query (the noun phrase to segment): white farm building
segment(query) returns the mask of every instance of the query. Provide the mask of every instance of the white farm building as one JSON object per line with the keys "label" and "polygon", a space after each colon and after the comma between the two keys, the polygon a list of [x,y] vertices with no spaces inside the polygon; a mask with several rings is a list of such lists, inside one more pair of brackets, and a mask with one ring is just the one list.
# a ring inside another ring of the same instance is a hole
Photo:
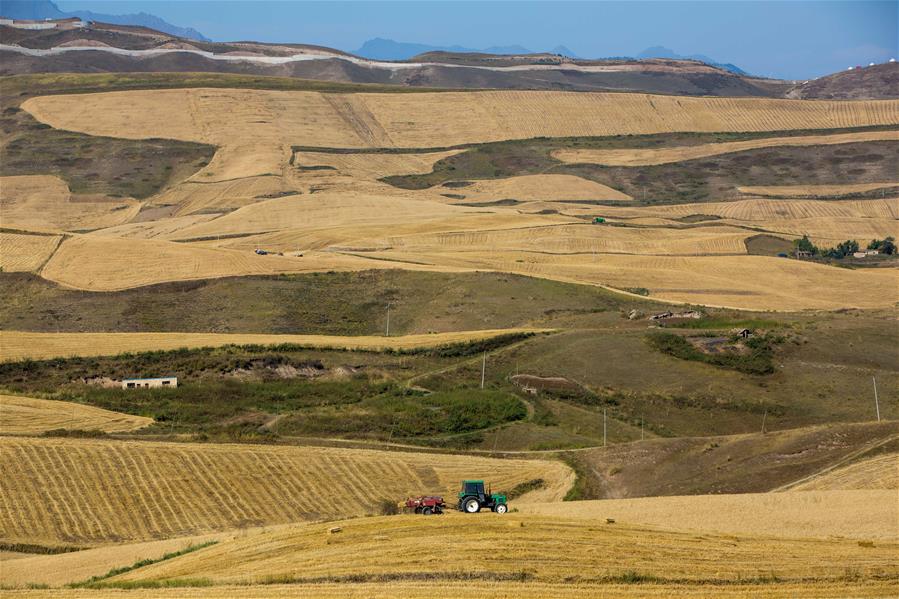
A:
{"label": "white farm building", "polygon": [[122,382],[122,389],[150,388],[177,387],[177,377],[162,377],[160,378],[128,379],[124,379]]}

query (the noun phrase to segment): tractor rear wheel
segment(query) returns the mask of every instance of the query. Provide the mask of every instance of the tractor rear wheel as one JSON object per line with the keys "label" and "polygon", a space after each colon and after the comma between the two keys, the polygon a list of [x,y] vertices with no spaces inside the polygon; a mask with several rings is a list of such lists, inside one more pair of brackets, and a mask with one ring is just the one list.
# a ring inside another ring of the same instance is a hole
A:
{"label": "tractor rear wheel", "polygon": [[480,511],[480,506],[479,501],[475,498],[470,498],[464,501],[463,507],[465,512],[470,513],[476,513]]}
{"label": "tractor rear wheel", "polygon": [[507,505],[502,503],[499,504],[498,504],[494,507],[494,511],[499,514],[503,514],[507,513],[508,509]]}

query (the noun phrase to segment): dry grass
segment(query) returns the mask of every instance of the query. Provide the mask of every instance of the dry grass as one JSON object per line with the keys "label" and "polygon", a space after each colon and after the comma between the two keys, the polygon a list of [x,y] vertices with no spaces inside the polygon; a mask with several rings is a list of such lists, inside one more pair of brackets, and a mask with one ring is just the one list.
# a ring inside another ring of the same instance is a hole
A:
{"label": "dry grass", "polygon": [[[899,515],[895,490],[899,489],[899,454],[893,453],[864,460],[826,473],[809,480],[789,489],[791,491],[820,491],[868,489],[885,490],[892,500],[891,517],[895,520]],[[899,530],[899,522],[891,526],[884,526],[894,534]],[[869,510],[870,503],[866,502],[865,510]],[[872,516],[872,520],[878,519]]]}
{"label": "dry grass", "polygon": [[0,342],[3,348],[2,360],[39,359],[112,355],[128,352],[135,353],[145,351],[171,350],[183,348],[216,347],[233,344],[242,345],[254,344],[263,345],[294,344],[312,347],[373,350],[430,348],[442,345],[487,339],[501,335],[520,332],[538,332],[543,329],[515,328],[507,329],[465,331],[385,337],[379,336],[281,335],[267,334],[165,333],[42,333],[19,331],[0,331]]}
{"label": "dry grass", "polygon": [[610,166],[643,166],[664,164],[766,147],[828,145],[886,140],[899,141],[899,131],[874,131],[823,135],[784,137],[776,137],[750,140],[653,149],[590,150],[564,149],[553,152],[554,157],[564,162],[575,163],[592,163]]}
{"label": "dry grass", "polygon": [[[840,579],[850,570],[863,579],[880,574],[899,575],[895,554],[899,544],[878,541],[873,547],[862,547],[854,540],[794,539],[666,531],[617,523],[612,525],[580,518],[514,514],[499,516],[488,512],[475,516],[453,512],[440,517],[398,516],[286,527],[249,535],[114,578],[121,581],[203,578],[217,584],[242,583],[362,575],[414,575],[420,573],[453,577],[526,575],[537,582],[599,581],[632,572],[668,580],[722,583],[764,577],[785,581]],[[327,534],[336,523],[343,529],[339,534]]]}
{"label": "dry grass", "polygon": [[99,430],[107,432],[126,432],[135,430],[152,424],[153,420],[149,418],[118,413],[90,406],[69,402],[38,399],[18,396],[0,395],[0,434],[34,434],[59,428],[89,430]]}
{"label": "dry grass", "polygon": [[571,470],[557,461],[503,460],[465,456],[424,454],[336,448],[230,445],[0,437],[0,468],[4,473],[4,491],[0,499],[0,537],[7,542],[92,545],[131,540],[149,540],[316,519],[357,516],[377,512],[381,499],[399,500],[412,493],[435,492],[452,495],[463,478],[485,478],[497,488],[511,488],[519,483],[543,477],[549,487],[518,499],[517,503],[560,500],[574,479]]}
{"label": "dry grass", "polygon": [[739,192],[747,195],[785,197],[830,197],[861,193],[884,188],[898,187],[898,182],[886,183],[845,184],[839,185],[798,185],[776,186],[742,186],[737,188]]}
{"label": "dry grass", "polygon": [[0,208],[3,218],[3,226],[9,228],[44,231],[74,231],[112,226],[126,222],[137,214],[140,205],[136,200],[86,196],[71,197],[67,184],[55,175],[27,175],[19,176],[0,177]]}
{"label": "dry grass", "polygon": [[[598,523],[612,517],[618,523],[672,530],[688,530],[745,536],[768,536],[802,538],[841,537],[864,540],[899,541],[899,502],[894,491],[881,490],[838,491],[827,490],[796,493],[776,493],[655,497],[527,505],[520,508],[523,513],[583,518]],[[817,488],[864,488],[859,486],[827,485],[825,477],[825,484]],[[879,471],[867,473],[874,476],[884,468],[878,464]]]}
{"label": "dry grass", "polygon": [[789,597],[797,599],[832,599],[886,597],[895,597],[894,581],[874,581],[776,584],[766,585],[755,584],[719,586],[708,586],[684,584],[569,584],[465,581],[419,582],[398,581],[386,583],[330,583],[248,586],[219,586],[204,588],[157,588],[128,590],[104,589],[8,590],[3,595],[12,599],[122,599],[219,599],[224,598],[259,599],[283,599],[299,597],[306,599],[394,599],[401,597],[408,599],[450,599],[461,595],[499,599],[545,599],[550,597],[561,599],[629,599],[637,597],[708,599],[754,597],[764,599]]}
{"label": "dry grass", "polygon": [[631,197],[610,187],[572,175],[529,175],[502,179],[478,180],[464,187],[446,191],[465,196],[464,201],[489,201],[509,198],[524,201],[603,200],[613,200],[622,201],[631,200]]}
{"label": "dry grass", "polygon": [[56,235],[33,235],[4,232],[0,231],[0,267],[5,272],[32,272],[38,270],[50,257],[56,249],[62,238]]}

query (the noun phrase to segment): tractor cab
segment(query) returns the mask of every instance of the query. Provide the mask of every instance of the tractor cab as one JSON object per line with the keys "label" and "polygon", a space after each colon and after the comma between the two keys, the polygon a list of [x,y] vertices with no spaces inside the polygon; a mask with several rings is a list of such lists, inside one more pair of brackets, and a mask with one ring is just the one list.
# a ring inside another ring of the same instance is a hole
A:
{"label": "tractor cab", "polygon": [[459,495],[459,510],[468,513],[477,513],[483,508],[488,508],[497,513],[503,514],[508,511],[506,494],[493,494],[489,488],[485,488],[485,484],[483,480],[464,480]]}

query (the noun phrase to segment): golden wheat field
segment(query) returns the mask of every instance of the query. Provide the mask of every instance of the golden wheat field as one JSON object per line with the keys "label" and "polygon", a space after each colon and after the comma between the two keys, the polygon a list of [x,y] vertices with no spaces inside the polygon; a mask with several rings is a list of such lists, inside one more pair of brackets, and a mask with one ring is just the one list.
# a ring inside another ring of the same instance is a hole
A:
{"label": "golden wheat field", "polygon": [[[445,577],[512,576],[526,571],[536,582],[570,582],[610,579],[632,572],[665,580],[714,583],[733,582],[764,576],[787,582],[840,580],[849,568],[863,578],[899,575],[899,568],[894,559],[899,543],[878,541],[873,547],[863,547],[855,540],[804,539],[799,540],[754,536],[736,537],[711,533],[671,532],[651,528],[562,517],[487,513],[474,516],[452,511],[440,517],[393,516],[291,526],[251,534],[116,577],[112,581],[147,581],[199,578],[218,584],[258,583],[360,575],[412,575],[422,572]],[[330,535],[328,531],[336,525],[342,530]]]}
{"label": "golden wheat field", "polygon": [[256,599],[284,599],[298,597],[313,599],[394,599],[399,596],[408,599],[455,599],[461,594],[494,599],[596,599],[629,599],[634,597],[707,599],[756,597],[763,599],[789,597],[797,599],[832,599],[886,597],[895,596],[895,584],[891,581],[865,581],[852,582],[753,584],[700,585],[680,584],[564,584],[521,582],[484,582],[480,581],[412,582],[400,581],[365,583],[274,584],[251,586],[229,586],[133,589],[126,592],[116,589],[75,589],[9,590],[4,595],[12,598],[35,599],[48,597],[52,599],[117,599],[124,597],[139,599],[216,599],[227,598]]}
{"label": "golden wheat field", "polygon": [[106,432],[128,432],[147,426],[154,422],[151,418],[118,413],[99,408],[70,402],[49,400],[0,394],[0,434],[34,434],[61,428],[85,430],[100,430]]}
{"label": "golden wheat field", "polygon": [[350,336],[266,334],[168,333],[40,333],[21,331],[0,330],[0,343],[3,349],[2,361],[26,359],[47,359],[60,357],[113,355],[130,352],[169,350],[184,348],[219,347],[226,345],[267,345],[294,344],[312,347],[350,349],[409,349],[437,347],[443,345],[487,339],[505,334],[523,332],[542,332],[546,329],[522,328],[419,334],[387,337],[377,336]]}
{"label": "golden wheat field", "polygon": [[[870,489],[885,490],[895,499],[893,517],[899,518],[899,501],[896,497],[896,491],[899,487],[899,454],[891,453],[882,456],[871,458],[833,470],[794,486],[788,490],[793,491]],[[899,522],[892,528],[892,532],[899,531]]]}
{"label": "golden wheat field", "polygon": [[231,276],[395,268],[415,269],[415,265],[369,260],[351,255],[332,252],[306,252],[301,256],[255,255],[252,250],[240,251],[153,239],[130,239],[92,235],[81,235],[68,238],[63,242],[43,268],[41,275],[45,278],[71,288],[101,291],[111,291],[143,286],[161,282],[192,280]]}
{"label": "golden wheat field", "polygon": [[[583,518],[599,523],[610,517],[623,524],[681,531],[688,530],[745,536],[761,536],[803,538],[842,538],[899,542],[899,499],[895,491],[882,487],[841,484],[850,477],[839,478],[828,484],[826,476],[822,485],[815,487],[802,486],[795,489],[821,489],[814,492],[654,497],[524,505],[520,507],[522,513]],[[884,463],[870,466],[869,475],[885,471]],[[848,490],[844,489],[878,489],[874,490]],[[893,455],[894,470],[897,464]]]}
{"label": "golden wheat field", "polygon": [[63,238],[57,235],[37,234],[23,234],[0,231],[0,267],[5,272],[31,272],[36,271],[49,259]]}
{"label": "golden wheat field", "polygon": [[101,196],[72,196],[66,183],[58,177],[49,175],[27,175],[19,176],[0,177],[0,207],[4,227],[37,231],[65,231],[112,226],[126,222],[135,216],[140,208],[140,203],[132,199],[120,199]]}
{"label": "golden wheat field", "polygon": [[46,96],[28,99],[21,106],[39,120],[57,128],[92,134],[131,138],[163,137],[246,149],[232,156],[245,165],[243,169],[223,157],[221,164],[211,163],[200,176],[213,180],[264,174],[277,163],[276,156],[294,142],[310,146],[351,148],[374,147],[428,148],[498,140],[552,136],[639,134],[678,131],[768,131],[807,128],[821,129],[873,125],[899,124],[899,100],[797,102],[773,99],[675,97],[644,94],[522,91],[490,91],[408,94],[370,93],[342,94],[201,88],[193,89],[109,92],[92,94]]}
{"label": "golden wheat field", "polygon": [[797,185],[775,186],[739,186],[736,190],[746,195],[784,197],[833,197],[867,192],[882,189],[893,188],[899,186],[897,182],[831,185]]}
{"label": "golden wheat field", "polygon": [[883,199],[857,200],[837,200],[831,201],[807,199],[744,199],[728,202],[691,203],[653,207],[632,207],[614,206],[602,207],[603,215],[620,218],[640,218],[653,217],[673,219],[694,215],[708,215],[750,223],[775,223],[782,219],[796,219],[826,217],[837,219],[850,218],[869,218],[893,220],[899,219],[899,198],[892,197]]}
{"label": "golden wheat field", "polygon": [[[125,222],[128,211],[109,204],[110,213],[89,212],[73,221],[67,187],[54,177],[48,177],[43,220],[17,219],[29,230],[96,229],[65,240],[40,272],[42,277],[68,287],[98,291],[120,290],[161,282],[230,276],[394,268],[445,271],[483,270],[509,272],[613,288],[643,287],[659,300],[753,309],[801,310],[892,306],[896,279],[894,271],[842,272],[807,264],[779,264],[746,255],[745,239],[760,232],[791,239],[805,234],[824,247],[851,237],[863,242],[897,233],[898,199],[829,202],[753,198],[732,202],[652,207],[603,206],[602,201],[627,202],[626,193],[571,175],[537,174],[419,190],[397,189],[378,180],[384,176],[428,172],[436,162],[461,150],[424,151],[460,144],[544,136],[637,134],[679,131],[756,131],[898,124],[899,101],[813,101],[672,97],[631,94],[501,91],[407,94],[336,94],[226,89],[178,89],[35,97],[22,105],[40,121],[62,129],[127,138],[162,137],[215,144],[218,149],[208,166],[148,199],[144,206],[167,211],[168,216]],[[649,150],[659,152],[710,154],[783,144],[826,144],[895,139],[896,131],[868,131]],[[423,148],[422,152],[381,154],[315,152],[312,148]],[[9,263],[42,265],[40,249],[17,249]],[[29,191],[39,180],[21,177],[15,205],[37,205]],[[678,218],[708,214],[724,219],[713,226],[685,228]],[[594,227],[584,224],[598,214],[632,227]],[[286,254],[282,256],[255,256],[257,247]],[[746,188],[757,196],[784,190]],[[834,187],[803,192],[834,193]]]}
{"label": "golden wheat field", "polygon": [[58,554],[45,555],[19,554],[15,560],[3,561],[0,570],[0,584],[5,587],[35,585],[46,585],[59,586],[81,582],[95,576],[102,576],[114,568],[127,567],[142,559],[158,559],[167,553],[179,551],[191,546],[235,536],[229,534],[219,533],[215,534],[131,543],[118,543],[90,549]]}
{"label": "golden wheat field", "polygon": [[8,437],[0,439],[0,468],[6,474],[0,504],[0,537],[6,542],[93,545],[132,540],[148,540],[324,518],[358,516],[377,512],[380,500],[397,500],[413,493],[436,492],[451,495],[464,477],[489,479],[497,490],[542,477],[548,486],[521,498],[517,502],[561,500],[573,480],[573,472],[559,461],[505,460],[464,456],[333,448],[258,446]]}
{"label": "golden wheat field", "polygon": [[768,147],[829,145],[873,141],[899,141],[899,131],[873,131],[824,135],[781,137],[774,137],[742,141],[715,143],[655,149],[595,150],[562,149],[553,152],[553,157],[564,162],[577,163],[592,163],[610,166],[645,166],[672,163],[723,154]]}
{"label": "golden wheat field", "polygon": [[656,300],[753,310],[773,310],[834,309],[847,307],[881,308],[894,306],[897,275],[892,269],[838,269],[824,265],[766,256],[649,256],[618,254],[552,254],[499,250],[489,251],[461,250],[431,253],[392,251],[371,252],[372,256],[397,261],[408,260],[466,270],[485,270],[514,273],[566,282],[591,284],[622,289],[640,287],[648,289],[652,298]]}

